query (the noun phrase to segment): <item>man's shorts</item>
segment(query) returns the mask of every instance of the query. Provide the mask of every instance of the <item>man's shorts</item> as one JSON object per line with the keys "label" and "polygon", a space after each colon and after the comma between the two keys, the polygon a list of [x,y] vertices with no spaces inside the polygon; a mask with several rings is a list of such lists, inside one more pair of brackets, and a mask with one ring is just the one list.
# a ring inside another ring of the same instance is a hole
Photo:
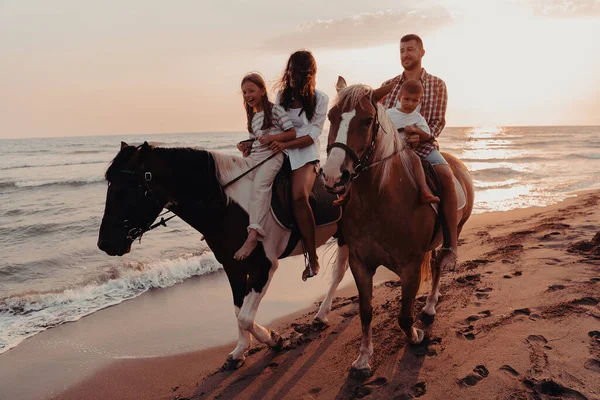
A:
{"label": "man's shorts", "polygon": [[443,164],[448,165],[448,163],[437,149],[433,149],[430,154],[426,157],[424,159],[429,162],[432,166]]}

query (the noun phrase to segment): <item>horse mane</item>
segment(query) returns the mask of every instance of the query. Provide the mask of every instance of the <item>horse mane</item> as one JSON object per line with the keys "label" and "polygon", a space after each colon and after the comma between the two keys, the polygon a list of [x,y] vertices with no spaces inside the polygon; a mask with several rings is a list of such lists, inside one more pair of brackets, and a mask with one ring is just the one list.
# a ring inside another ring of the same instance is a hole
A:
{"label": "horse mane", "polygon": [[[247,160],[247,159],[237,156],[224,154],[224,153],[214,151],[210,151],[215,163],[217,174],[217,178],[220,184],[223,185],[234,179],[246,171],[251,167]],[[232,190],[236,190],[239,186],[234,185],[225,191],[227,204],[230,200],[230,195],[228,192]]]}
{"label": "horse mane", "polygon": [[[408,179],[410,184],[416,187],[412,165],[406,150],[407,149],[405,139],[399,135],[393,123],[389,117],[384,106],[380,103],[376,104],[377,117],[380,124],[380,128],[371,161],[373,163],[392,156],[396,151],[402,163],[404,169],[407,173]],[[356,84],[347,87],[339,91],[334,106],[340,106],[342,112],[352,110],[358,107],[361,100],[365,97],[372,99],[373,89],[367,85],[361,84]],[[382,162],[374,167],[376,175],[380,176],[380,191],[389,184],[391,179],[393,162]]]}

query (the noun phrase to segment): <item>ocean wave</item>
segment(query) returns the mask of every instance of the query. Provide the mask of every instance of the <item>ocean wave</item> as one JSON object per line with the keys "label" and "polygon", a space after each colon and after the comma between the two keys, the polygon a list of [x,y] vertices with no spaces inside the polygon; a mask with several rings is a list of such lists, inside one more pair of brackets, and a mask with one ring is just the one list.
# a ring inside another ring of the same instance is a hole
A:
{"label": "ocean wave", "polygon": [[586,154],[570,154],[566,157],[573,159],[585,159],[596,160],[600,160],[600,154],[594,153],[588,153]]}
{"label": "ocean wave", "polygon": [[125,263],[118,267],[111,268],[93,282],[64,290],[38,293],[27,293],[0,299],[0,354],[14,347],[27,338],[47,329],[69,322],[76,321],[85,316],[107,307],[132,299],[151,289],[170,287],[189,278],[213,273],[223,268],[211,252],[198,255],[185,255],[175,259],[163,260],[146,263]]}
{"label": "ocean wave", "polygon": [[502,162],[519,163],[519,164],[523,163],[527,163],[542,162],[554,159],[549,157],[529,156],[514,156],[516,157],[500,158],[459,158],[463,162],[488,162],[493,163]]}
{"label": "ocean wave", "polygon": [[471,173],[473,177],[481,181],[492,181],[499,178],[508,179],[513,178],[520,177],[525,174],[524,172],[515,170],[511,168],[501,167],[496,168],[492,168],[484,169],[473,171]]}
{"label": "ocean wave", "polygon": [[91,154],[102,153],[105,151],[101,150],[77,150],[69,152],[69,154]]}
{"label": "ocean wave", "polygon": [[68,166],[79,165],[102,164],[107,164],[110,160],[104,160],[100,161],[89,161],[67,162],[63,163],[45,164],[22,164],[13,166],[5,167],[0,168],[0,170],[21,169],[26,168],[47,167]]}
{"label": "ocean wave", "polygon": [[49,186],[70,186],[75,187],[102,182],[104,181],[104,177],[98,176],[82,179],[50,180],[43,180],[35,181],[37,180],[21,181],[8,181],[0,182],[0,189],[7,188],[31,188]]}

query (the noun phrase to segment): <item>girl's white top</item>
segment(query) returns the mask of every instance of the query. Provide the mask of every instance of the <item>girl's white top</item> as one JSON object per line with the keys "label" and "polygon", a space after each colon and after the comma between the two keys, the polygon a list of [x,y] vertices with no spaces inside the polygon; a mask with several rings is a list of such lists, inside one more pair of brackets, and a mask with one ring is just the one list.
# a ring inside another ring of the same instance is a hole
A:
{"label": "girl's white top", "polygon": [[[274,104],[272,108],[272,126],[263,130],[262,127],[264,120],[264,111],[258,112],[253,115],[252,123],[251,124],[253,131],[249,136],[253,139],[257,139],[260,135],[274,135],[279,134],[293,127],[287,112],[281,106]],[[252,153],[258,154],[266,156],[270,156],[272,152],[267,145],[262,145],[258,140],[254,140],[252,147]]]}
{"label": "girl's white top", "polygon": [[[313,140],[312,144],[302,148],[286,149],[285,151],[289,158],[292,170],[298,169],[309,162],[319,160],[320,146],[318,138],[322,132],[324,123],[327,116],[329,99],[327,95],[319,90],[315,90],[316,100],[316,105],[314,114],[311,122],[306,118],[306,112],[299,109],[290,108],[287,112],[289,117],[293,124],[296,131],[296,137],[310,136]],[[280,105],[281,92],[276,95],[276,103]]]}

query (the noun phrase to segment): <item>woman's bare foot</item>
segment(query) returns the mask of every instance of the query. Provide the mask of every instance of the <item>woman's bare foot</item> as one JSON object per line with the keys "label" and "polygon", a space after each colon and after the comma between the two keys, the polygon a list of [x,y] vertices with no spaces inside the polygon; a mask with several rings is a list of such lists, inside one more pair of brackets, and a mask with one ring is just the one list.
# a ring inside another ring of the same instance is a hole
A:
{"label": "woman's bare foot", "polygon": [[423,204],[427,204],[438,203],[440,202],[440,198],[429,191],[422,191],[420,197],[420,202]]}
{"label": "woman's bare foot", "polygon": [[320,266],[318,259],[317,260],[311,261],[310,261],[308,266],[305,269],[302,274],[302,280],[305,281],[309,278],[316,276],[317,276],[318,272],[319,272]]}
{"label": "woman's bare foot", "polygon": [[258,241],[258,233],[255,229],[250,229],[248,236],[246,240],[242,246],[234,255],[234,259],[240,261],[245,259],[250,256],[257,245]]}

